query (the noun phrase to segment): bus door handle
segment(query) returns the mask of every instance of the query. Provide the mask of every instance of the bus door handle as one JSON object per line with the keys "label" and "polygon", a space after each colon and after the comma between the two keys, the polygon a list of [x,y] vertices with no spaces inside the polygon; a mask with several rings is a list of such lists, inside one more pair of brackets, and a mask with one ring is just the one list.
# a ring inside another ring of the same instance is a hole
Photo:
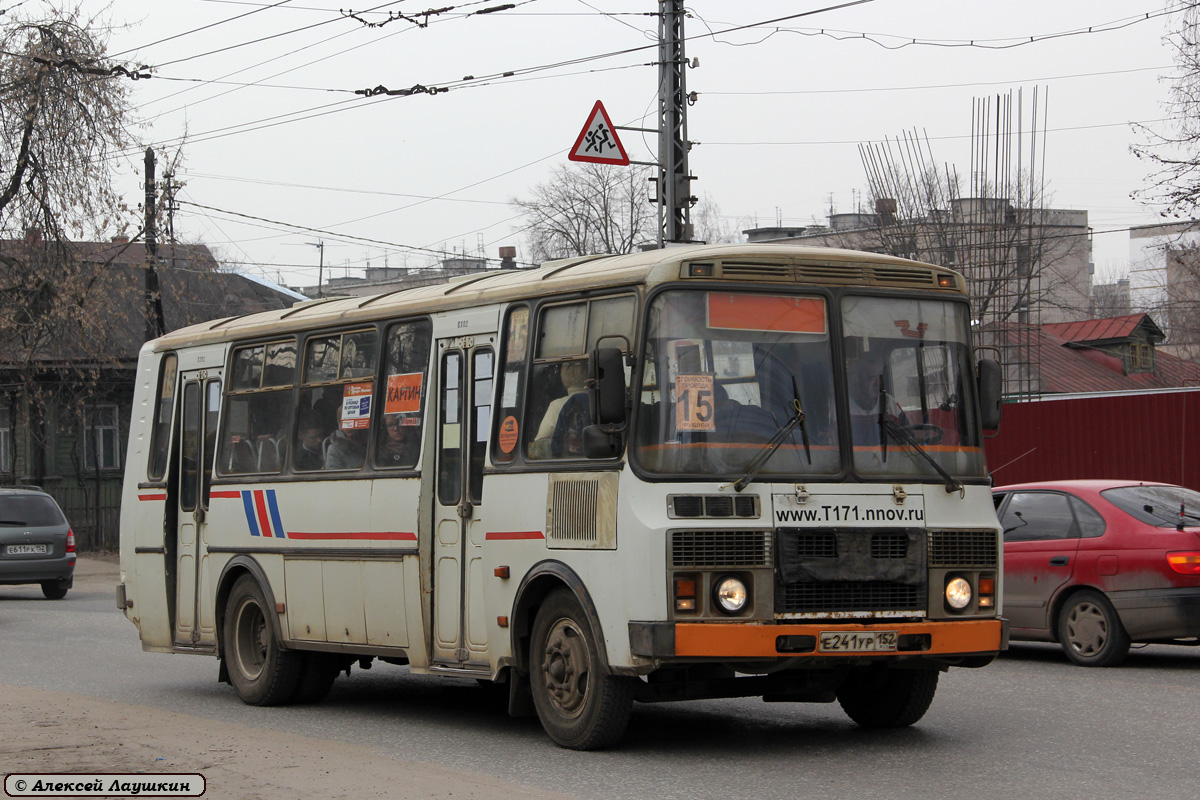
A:
{"label": "bus door handle", "polygon": [[1069,557],[1064,555],[1065,556],[1058,556],[1052,557],[1049,561],[1049,566],[1064,566],[1068,565],[1069,561]]}
{"label": "bus door handle", "polygon": [[193,513],[193,517],[196,524],[199,525],[204,523],[206,514],[203,506],[197,505],[197,506]]}
{"label": "bus door handle", "polygon": [[470,519],[473,515],[473,506],[470,502],[464,501],[458,505],[457,510],[458,516],[463,519]]}

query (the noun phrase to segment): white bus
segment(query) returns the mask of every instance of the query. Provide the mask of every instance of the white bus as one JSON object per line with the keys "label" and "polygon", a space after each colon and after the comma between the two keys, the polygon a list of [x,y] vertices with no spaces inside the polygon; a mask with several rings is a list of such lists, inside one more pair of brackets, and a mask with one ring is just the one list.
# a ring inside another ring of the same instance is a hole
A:
{"label": "white bus", "polygon": [[1007,643],[1000,611],[1001,550],[980,431],[999,423],[999,366],[974,357],[963,277],[947,269],[868,253],[774,245],[716,245],[564,260],[525,270],[483,272],[442,284],[362,298],[331,298],[185,328],[146,344],[140,355],[122,508],[119,604],[149,651],[211,655],[242,701],[262,705],[320,701],[340,672],[376,659],[411,670],[506,684],[512,714],[537,714],[550,737],[561,746],[588,750],[613,743],[627,727],[633,703],[758,695],[769,701],[837,702],[861,726],[900,727],[917,722],[931,703],[941,670],[987,665]]}

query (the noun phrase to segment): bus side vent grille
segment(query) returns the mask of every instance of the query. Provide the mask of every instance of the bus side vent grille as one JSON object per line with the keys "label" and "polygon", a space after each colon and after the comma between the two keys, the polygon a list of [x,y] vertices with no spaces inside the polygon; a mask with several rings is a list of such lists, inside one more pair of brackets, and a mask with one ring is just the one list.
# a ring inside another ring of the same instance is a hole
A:
{"label": "bus side vent grille", "polygon": [[993,530],[930,530],[928,534],[929,538],[929,564],[933,567],[960,567],[964,566],[995,567],[998,563],[997,533]]}
{"label": "bus side vent grille", "polygon": [[920,268],[898,267],[881,267],[872,268],[872,274],[873,282],[877,284],[896,284],[930,286],[936,286],[936,277],[932,270]]}
{"label": "bus side vent grille", "polygon": [[550,475],[547,509],[547,547],[551,549],[616,549],[616,520],[615,515],[618,477],[616,473],[593,473],[584,475]]}
{"label": "bus side vent grille", "polygon": [[726,531],[704,530],[700,531],[675,531],[671,533],[671,563],[673,567],[696,568],[771,566],[772,562],[772,534],[768,531]]}

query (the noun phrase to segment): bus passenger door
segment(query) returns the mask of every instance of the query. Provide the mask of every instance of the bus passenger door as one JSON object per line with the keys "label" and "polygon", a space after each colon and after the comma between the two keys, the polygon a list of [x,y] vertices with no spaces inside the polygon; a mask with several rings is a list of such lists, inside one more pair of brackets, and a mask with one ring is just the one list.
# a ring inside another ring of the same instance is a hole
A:
{"label": "bus passenger door", "polygon": [[176,541],[176,584],[174,640],[177,645],[191,647],[215,644],[215,623],[211,604],[202,603],[202,598],[206,597],[207,559],[206,519],[216,442],[216,425],[221,393],[220,370],[200,370],[183,374],[180,398],[179,461],[178,469],[179,481]]}
{"label": "bus passenger door", "polygon": [[486,443],[489,435],[494,363],[494,354],[491,346],[475,346],[470,339],[439,341],[438,429],[433,556],[433,663],[445,666],[474,667],[488,664],[488,629],[483,601],[482,547],[484,539],[483,477]]}

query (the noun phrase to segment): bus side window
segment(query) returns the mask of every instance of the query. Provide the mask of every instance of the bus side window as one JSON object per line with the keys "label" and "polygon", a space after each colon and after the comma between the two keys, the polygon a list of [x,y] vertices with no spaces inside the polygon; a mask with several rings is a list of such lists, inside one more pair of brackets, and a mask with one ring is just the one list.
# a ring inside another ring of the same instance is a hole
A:
{"label": "bus side window", "polygon": [[263,474],[280,472],[291,429],[293,395],[296,367],[296,342],[289,340],[235,349],[225,404],[217,466],[219,474]]}
{"label": "bus side window", "polygon": [[382,468],[413,468],[418,464],[423,428],[428,367],[432,339],[431,324],[427,319],[395,324],[388,331],[386,343],[386,359],[382,389],[383,424],[377,426],[374,459],[375,466]]}
{"label": "bus side window", "polygon": [[497,465],[512,463],[517,455],[520,424],[524,402],[524,382],[527,363],[529,320],[529,307],[517,306],[509,309],[500,358],[499,400],[492,446],[492,461]]}
{"label": "bus side window", "polygon": [[170,443],[170,426],[174,405],[178,360],[176,354],[169,353],[163,357],[160,367],[158,394],[152,424],[151,458],[148,471],[148,478],[152,480],[161,480],[166,474]]}
{"label": "bus side window", "polygon": [[377,330],[369,329],[312,336],[306,340],[296,416],[297,423],[291,447],[291,467],[298,472],[326,469],[361,469],[366,461],[377,361]]}

